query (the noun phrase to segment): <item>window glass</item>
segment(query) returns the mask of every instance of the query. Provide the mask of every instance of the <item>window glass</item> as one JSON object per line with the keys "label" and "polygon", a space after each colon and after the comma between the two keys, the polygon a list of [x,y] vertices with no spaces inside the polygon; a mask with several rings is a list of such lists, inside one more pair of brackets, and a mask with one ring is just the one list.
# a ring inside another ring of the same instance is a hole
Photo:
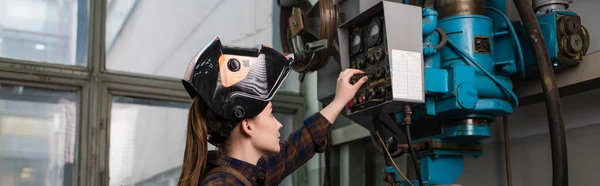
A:
{"label": "window glass", "polygon": [[20,86],[0,85],[0,186],[43,186],[47,185],[68,186],[72,185],[75,170],[77,111],[76,99],[78,95],[74,92],[64,92]]}
{"label": "window glass", "polygon": [[87,62],[87,46],[89,23],[88,8],[89,4],[88,0],[66,0],[58,1],[36,0],[0,0],[0,57],[70,65],[86,66]]}
{"label": "window glass", "polygon": [[183,160],[183,156],[185,145],[187,118],[189,103],[184,103],[123,97],[114,97],[111,112],[109,165],[110,171],[110,185],[170,185],[175,186],[180,175],[180,171]]}
{"label": "window glass", "polygon": [[168,1],[110,0],[107,5],[106,40],[106,68],[112,70],[171,77],[181,78],[187,66],[196,53],[217,36],[221,38],[224,45],[232,45],[250,47],[260,44],[272,45],[273,35],[273,0],[239,0],[217,1],[208,0],[190,1]]}

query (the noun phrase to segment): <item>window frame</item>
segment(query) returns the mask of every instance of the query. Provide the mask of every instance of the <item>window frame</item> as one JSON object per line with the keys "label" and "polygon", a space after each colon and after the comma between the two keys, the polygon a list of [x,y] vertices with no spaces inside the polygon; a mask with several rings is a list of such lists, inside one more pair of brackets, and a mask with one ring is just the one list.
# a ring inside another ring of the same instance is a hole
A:
{"label": "window frame", "polygon": [[[106,29],[107,0],[88,0],[88,11],[87,66],[66,65],[0,57],[0,84],[17,85],[53,90],[72,91],[77,93],[76,151],[76,169],[74,173],[72,183],[76,185],[105,185],[109,183],[108,165],[109,151],[110,112],[113,96],[125,96],[139,98],[181,102],[191,102],[181,83],[181,79],[110,70],[106,70],[106,43],[105,39]],[[274,108],[277,112],[294,115],[294,121],[293,125],[295,129],[301,126],[305,111],[305,105],[304,88],[300,82],[299,92],[280,91],[272,100]],[[277,22],[274,22],[273,42],[278,43]],[[274,14],[279,8],[274,5]]]}

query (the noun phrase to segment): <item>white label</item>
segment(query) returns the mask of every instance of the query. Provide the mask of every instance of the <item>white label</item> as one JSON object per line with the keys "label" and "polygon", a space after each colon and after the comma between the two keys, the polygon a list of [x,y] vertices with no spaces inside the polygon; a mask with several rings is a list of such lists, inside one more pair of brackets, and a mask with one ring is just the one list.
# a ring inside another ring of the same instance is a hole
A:
{"label": "white label", "polygon": [[391,63],[390,63],[392,83],[392,92],[394,100],[396,100],[422,103],[424,100],[423,73],[422,54],[417,52],[398,50],[393,49],[391,53]]}

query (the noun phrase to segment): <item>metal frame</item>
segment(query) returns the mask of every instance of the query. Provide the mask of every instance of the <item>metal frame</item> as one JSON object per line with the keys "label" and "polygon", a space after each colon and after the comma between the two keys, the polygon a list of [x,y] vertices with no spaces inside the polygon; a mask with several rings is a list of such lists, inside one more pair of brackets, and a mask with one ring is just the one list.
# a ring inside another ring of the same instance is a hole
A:
{"label": "metal frame", "polygon": [[[589,53],[583,57],[584,61],[580,64],[574,67],[555,72],[556,79],[556,83],[560,93],[560,96],[563,97],[572,95],[595,89],[600,88],[600,73],[597,72],[600,68],[600,51]],[[520,82],[519,88],[515,90],[515,92],[521,101],[521,106],[542,102],[544,101],[544,97],[539,77],[538,78]]]}
{"label": "metal frame", "polygon": [[[110,113],[113,96],[122,96],[180,102],[190,102],[189,97],[181,85],[180,79],[108,70],[106,68],[105,34],[107,6],[106,0],[89,0],[89,28],[87,67],[45,63],[16,59],[0,58],[0,84],[19,85],[53,90],[72,91],[77,93],[77,124],[76,133],[77,137],[76,152],[76,169],[73,178],[74,185],[108,185],[109,176],[108,172],[109,152]],[[300,127],[305,113],[304,87],[300,85],[300,92],[279,92],[272,101],[275,111],[294,115],[294,128]]]}

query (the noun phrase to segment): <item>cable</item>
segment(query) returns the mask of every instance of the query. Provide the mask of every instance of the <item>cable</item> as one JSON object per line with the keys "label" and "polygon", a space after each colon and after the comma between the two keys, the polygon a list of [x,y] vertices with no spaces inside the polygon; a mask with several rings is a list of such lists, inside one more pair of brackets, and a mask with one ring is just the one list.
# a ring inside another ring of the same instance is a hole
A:
{"label": "cable", "polygon": [[[372,142],[372,144],[377,152],[382,153],[384,153],[384,150],[380,147],[379,146],[375,137],[376,136],[374,132],[369,132],[371,133],[370,137]],[[401,156],[404,155],[405,151],[399,148],[397,148],[399,149],[391,154],[392,158],[396,158]]]}
{"label": "cable", "polygon": [[521,46],[519,39],[516,33],[516,31],[514,27],[511,23],[509,18],[501,11],[496,8],[492,7],[486,7],[486,9],[490,10],[500,15],[506,22],[511,32],[512,38],[513,36],[514,44],[515,44],[519,54],[519,60],[521,72],[521,77],[524,78],[525,78],[526,75],[525,70],[525,63]]}
{"label": "cable", "polygon": [[504,137],[505,155],[505,161],[507,180],[507,184],[508,186],[512,186],[511,166],[510,163],[510,147],[509,143],[508,124],[508,120],[506,114],[503,118]]}
{"label": "cable", "polygon": [[467,63],[478,68],[480,70],[485,74],[493,81],[502,89],[512,97],[513,101],[513,106],[515,110],[517,108],[519,104],[517,96],[509,89],[500,83],[501,82],[497,79],[490,73],[478,64],[475,59],[459,48],[450,40],[448,40],[448,42],[455,50],[461,54]]}
{"label": "cable", "polygon": [[448,39],[447,35],[440,27],[436,27],[435,31],[440,35],[440,40],[441,40],[440,42],[435,48],[436,51],[440,51],[447,43],[447,39]]}
{"label": "cable", "polygon": [[404,116],[402,124],[406,127],[404,132],[406,137],[413,166],[417,175],[419,183],[420,186],[424,185],[419,165],[418,166],[416,154],[414,150],[414,148],[412,144],[412,139],[410,133],[410,127],[412,118],[412,109],[410,105],[406,104],[405,106],[404,104]]}
{"label": "cable", "polygon": [[407,139],[408,147],[409,145],[409,150],[411,157],[412,163],[414,167],[416,173],[419,180],[419,184],[422,185],[423,185],[423,183],[419,166],[417,162],[417,158],[415,153],[414,148],[412,145],[412,141],[410,133],[410,124],[405,124],[405,131],[406,129],[405,135]]}
{"label": "cable", "polygon": [[395,168],[406,181],[412,186],[414,186],[412,182],[408,179],[398,167],[393,159],[392,159],[390,154],[384,142],[379,134],[377,132],[377,136],[382,146],[385,150],[387,156],[390,160]]}

